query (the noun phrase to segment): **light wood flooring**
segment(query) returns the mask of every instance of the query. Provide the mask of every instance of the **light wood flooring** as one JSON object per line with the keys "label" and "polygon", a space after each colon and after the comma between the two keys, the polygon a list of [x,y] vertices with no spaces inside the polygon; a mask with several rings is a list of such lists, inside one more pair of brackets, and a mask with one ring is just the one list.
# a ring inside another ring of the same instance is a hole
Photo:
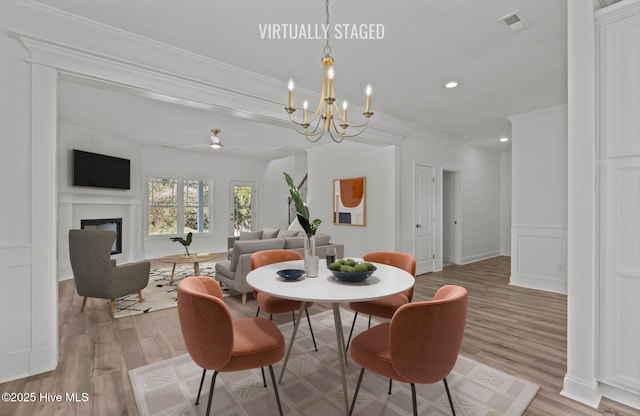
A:
{"label": "light wood flooring", "polygon": [[[597,410],[560,396],[566,365],[566,296],[509,286],[510,257],[498,257],[462,266],[447,266],[443,271],[417,276],[414,300],[429,300],[438,288],[445,284],[460,284],[469,290],[468,320],[462,350],[466,356],[540,385],[541,389],[527,411],[526,415],[640,415],[638,411],[605,399]],[[59,316],[60,360],[58,368],[54,371],[6,383],[0,385],[0,392],[30,392],[59,394],[88,392],[88,402],[37,403],[9,404],[0,402],[0,416],[91,415],[95,416],[138,415],[128,376],[128,370],[185,353],[176,308],[117,319],[110,319],[106,300],[89,299],[84,313],[80,313],[81,297],[77,296],[72,279],[59,284]],[[256,306],[250,295],[247,305],[242,306],[239,295],[225,298],[235,318],[255,316]],[[316,304],[309,312],[317,313],[329,308]],[[273,318],[278,322],[285,322],[288,316]]]}

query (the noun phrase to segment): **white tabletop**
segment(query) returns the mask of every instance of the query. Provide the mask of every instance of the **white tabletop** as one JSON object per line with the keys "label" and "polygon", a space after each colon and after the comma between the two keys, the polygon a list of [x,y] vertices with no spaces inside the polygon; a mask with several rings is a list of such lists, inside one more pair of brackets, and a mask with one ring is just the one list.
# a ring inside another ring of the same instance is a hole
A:
{"label": "white tabletop", "polygon": [[304,269],[303,261],[290,261],[271,264],[253,270],[247,276],[247,282],[257,290],[272,295],[288,299],[312,302],[343,303],[355,301],[363,301],[381,298],[406,291],[414,285],[415,279],[410,273],[398,268],[378,263],[372,263],[378,268],[371,276],[361,282],[354,283],[341,281],[334,276],[326,266],[326,262],[321,258],[319,266],[319,272],[317,277],[310,277],[304,276],[296,280],[285,280],[276,274],[277,270],[288,269]]}

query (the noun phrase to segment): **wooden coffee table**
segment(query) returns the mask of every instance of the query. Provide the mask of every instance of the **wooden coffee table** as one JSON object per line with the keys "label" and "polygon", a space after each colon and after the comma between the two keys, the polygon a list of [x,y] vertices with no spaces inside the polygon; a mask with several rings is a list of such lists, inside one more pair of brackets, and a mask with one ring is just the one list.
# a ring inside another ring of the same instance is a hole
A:
{"label": "wooden coffee table", "polygon": [[177,264],[182,264],[193,263],[194,267],[194,275],[197,276],[200,274],[199,265],[200,262],[212,261],[216,258],[215,254],[203,254],[205,255],[192,254],[188,256],[181,254],[178,255],[172,255],[163,257],[157,260],[161,261],[160,262],[173,264],[173,266],[170,279],[170,283],[172,283],[174,278],[175,270]]}

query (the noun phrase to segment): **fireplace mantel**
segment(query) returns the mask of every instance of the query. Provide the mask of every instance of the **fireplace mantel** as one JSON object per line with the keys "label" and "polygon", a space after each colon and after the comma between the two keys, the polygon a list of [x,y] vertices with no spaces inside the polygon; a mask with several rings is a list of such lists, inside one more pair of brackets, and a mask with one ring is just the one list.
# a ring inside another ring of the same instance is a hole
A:
{"label": "fireplace mantel", "polygon": [[109,205],[141,205],[141,196],[128,193],[125,195],[117,193],[101,193],[79,192],[58,192],[58,202],[61,204],[86,204]]}

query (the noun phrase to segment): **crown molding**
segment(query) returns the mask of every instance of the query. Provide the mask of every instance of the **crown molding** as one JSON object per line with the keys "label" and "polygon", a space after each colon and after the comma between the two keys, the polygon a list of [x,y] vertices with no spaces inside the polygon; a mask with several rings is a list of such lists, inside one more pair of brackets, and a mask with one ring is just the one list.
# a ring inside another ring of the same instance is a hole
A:
{"label": "crown molding", "polygon": [[618,20],[620,20],[640,13],[640,0],[624,0],[614,4],[595,11],[594,14],[596,27],[604,26]]}

